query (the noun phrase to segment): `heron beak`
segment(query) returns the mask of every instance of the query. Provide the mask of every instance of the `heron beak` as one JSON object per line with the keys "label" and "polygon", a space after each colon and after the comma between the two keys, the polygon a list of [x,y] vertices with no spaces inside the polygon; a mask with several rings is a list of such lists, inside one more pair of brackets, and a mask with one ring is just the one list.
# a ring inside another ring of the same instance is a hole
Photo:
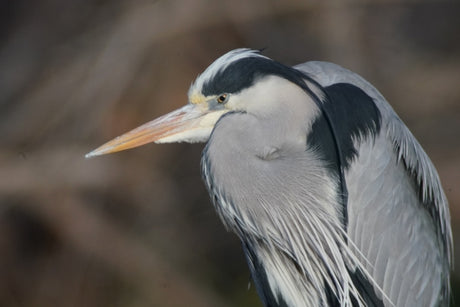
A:
{"label": "heron beak", "polygon": [[158,118],[115,138],[96,149],[85,155],[86,158],[120,151],[140,146],[151,142],[160,143],[185,142],[193,143],[196,142],[206,142],[219,118],[229,110],[210,110],[203,105],[189,104],[181,108]]}

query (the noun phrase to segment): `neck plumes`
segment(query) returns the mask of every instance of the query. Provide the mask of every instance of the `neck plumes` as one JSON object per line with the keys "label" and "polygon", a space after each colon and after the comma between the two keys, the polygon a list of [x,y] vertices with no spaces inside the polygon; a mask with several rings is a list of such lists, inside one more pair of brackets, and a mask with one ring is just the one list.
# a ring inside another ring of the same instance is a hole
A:
{"label": "neck plumes", "polygon": [[[343,226],[342,209],[337,206],[340,201],[340,188],[337,178],[317,155],[314,148],[307,148],[306,139],[313,116],[308,113],[303,114],[288,114],[289,118],[256,117],[248,113],[232,113],[224,116],[217,124],[202,155],[203,176],[219,215],[228,229],[236,233],[242,241],[254,281],[260,295],[267,305],[272,301],[280,306],[283,301],[289,306],[311,306],[326,305],[334,296],[344,307],[360,301],[358,291],[354,288],[349,272],[354,272],[359,265],[349,248]],[[268,126],[273,126],[273,121],[280,121],[276,131],[268,130]],[[299,125],[293,124],[297,120]]]}

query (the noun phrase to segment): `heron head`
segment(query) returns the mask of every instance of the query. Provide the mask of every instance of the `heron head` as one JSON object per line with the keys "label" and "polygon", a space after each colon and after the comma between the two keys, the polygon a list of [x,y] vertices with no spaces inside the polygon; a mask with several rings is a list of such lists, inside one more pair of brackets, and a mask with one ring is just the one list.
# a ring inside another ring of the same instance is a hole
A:
{"label": "heron head", "polygon": [[225,114],[229,112],[249,112],[260,107],[263,99],[263,110],[270,110],[270,101],[278,101],[277,96],[284,91],[275,91],[267,94],[266,90],[274,87],[268,87],[258,82],[261,78],[273,77],[281,80],[265,80],[283,86],[283,80],[285,86],[296,86],[293,81],[303,78],[298,71],[287,67],[264,56],[259,51],[248,49],[235,49],[220,57],[207,68],[192,84],[188,93],[188,104],[174,111],[149,122],[114,139],[87,154],[86,157],[90,157],[119,151],[143,145],[151,142],[160,143],[185,142],[207,142],[218,120]]}

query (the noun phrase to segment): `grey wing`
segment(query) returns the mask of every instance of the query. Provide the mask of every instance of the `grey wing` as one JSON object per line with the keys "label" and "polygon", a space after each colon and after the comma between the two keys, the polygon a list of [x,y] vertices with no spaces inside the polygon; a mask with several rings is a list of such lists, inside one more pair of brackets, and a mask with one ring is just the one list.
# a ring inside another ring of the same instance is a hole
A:
{"label": "grey wing", "polygon": [[355,141],[354,145],[358,154],[345,172],[345,177],[348,190],[348,220],[347,233],[351,241],[361,253],[360,258],[363,264],[378,285],[389,298],[383,300],[389,305],[388,299],[396,306],[447,306],[449,302],[449,276],[452,253],[452,237],[448,204],[440,183],[438,175],[431,161],[408,129],[402,122],[381,94],[370,84],[358,75],[334,64],[322,62],[308,62],[294,67],[306,73],[324,87],[339,83],[347,83],[358,87],[373,99],[381,114],[381,132],[374,137]]}

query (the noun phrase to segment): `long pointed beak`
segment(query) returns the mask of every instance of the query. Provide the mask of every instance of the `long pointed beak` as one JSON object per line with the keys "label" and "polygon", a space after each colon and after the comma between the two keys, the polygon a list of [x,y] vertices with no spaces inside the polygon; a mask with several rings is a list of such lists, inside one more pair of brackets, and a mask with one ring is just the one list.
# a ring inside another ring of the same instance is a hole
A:
{"label": "long pointed beak", "polygon": [[215,124],[222,115],[229,110],[215,110],[211,111],[203,106],[197,105],[189,104],[181,108],[158,118],[128,132],[108,142],[85,155],[86,158],[120,151],[140,146],[151,142],[160,143],[185,142],[206,142],[210,135]]}

